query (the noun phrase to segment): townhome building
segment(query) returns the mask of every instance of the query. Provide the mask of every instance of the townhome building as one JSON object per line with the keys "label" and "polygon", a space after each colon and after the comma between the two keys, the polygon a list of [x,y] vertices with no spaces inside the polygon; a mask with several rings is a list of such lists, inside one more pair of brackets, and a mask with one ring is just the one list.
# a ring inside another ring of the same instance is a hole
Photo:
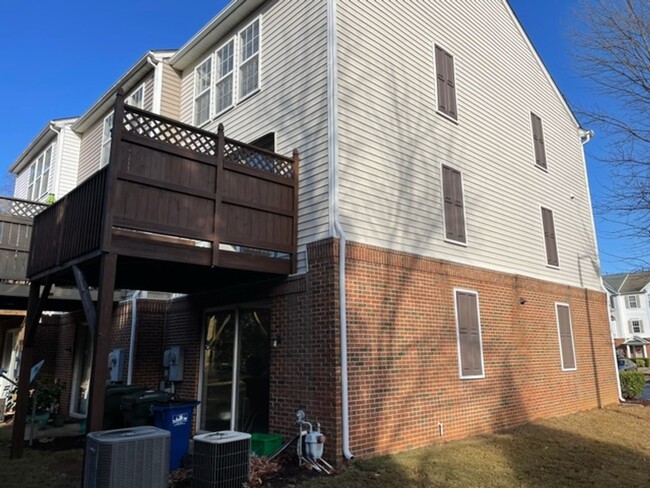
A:
{"label": "townhome building", "polygon": [[635,273],[623,273],[603,276],[603,281],[608,292],[611,330],[616,342],[617,351],[621,356],[631,358],[648,358],[648,344],[650,344],[650,296],[648,292],[650,281],[650,272],[637,272]]}
{"label": "townhome building", "polygon": [[[293,435],[297,408],[320,422],[327,437],[326,455],[332,459],[397,451],[614,403],[618,397],[605,291],[601,285],[583,146],[592,134],[579,124],[505,0],[481,2],[355,2],[350,0],[288,1],[233,0],[165,62],[178,105],[175,114],[133,104],[133,85],[120,80],[74,125],[81,136],[78,188],[36,217],[28,273],[33,285],[27,325],[36,335],[40,287],[51,283],[98,287],[98,308],[64,318],[71,331],[86,323],[93,352],[88,411],[90,430],[100,429],[107,358],[120,337],[132,337],[127,357],[134,381],[171,387],[181,397],[198,399],[196,430],[232,429]],[[168,302],[113,304],[115,288],[180,293]],[[91,125],[94,135],[92,164],[85,164],[84,139],[90,141]],[[170,372],[169,349],[182,361],[182,374]],[[35,344],[27,340],[25,357],[35,358]],[[62,367],[53,374],[73,375]]]}

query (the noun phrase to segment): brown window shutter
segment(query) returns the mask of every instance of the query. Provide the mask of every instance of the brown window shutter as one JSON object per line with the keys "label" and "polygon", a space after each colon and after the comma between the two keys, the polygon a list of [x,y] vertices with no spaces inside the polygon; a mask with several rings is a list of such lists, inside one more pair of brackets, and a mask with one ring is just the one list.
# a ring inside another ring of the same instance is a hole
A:
{"label": "brown window shutter", "polygon": [[547,262],[548,265],[559,266],[559,260],[554,224],[553,214],[551,210],[542,207],[542,216]]}
{"label": "brown window shutter", "polygon": [[544,139],[541,118],[531,112],[531,123],[533,132],[534,146],[535,157],[537,165],[543,168],[547,168],[547,163],[546,159]]}
{"label": "brown window shutter", "polygon": [[557,310],[561,348],[562,364],[564,369],[573,369],[576,367],[574,353],[572,333],[571,329],[570,310],[568,306],[557,304]]}
{"label": "brown window shutter", "polygon": [[446,238],[456,241],[466,243],[464,212],[464,205],[462,187],[462,175],[458,170],[442,165],[443,181],[443,191],[445,222],[445,234]]}
{"label": "brown window shutter", "polygon": [[456,299],[460,355],[461,370],[462,376],[480,376],[483,374],[480,338],[480,332],[477,295],[470,293],[457,291],[456,294]]}
{"label": "brown window shutter", "polygon": [[457,118],[456,89],[453,57],[441,48],[435,45],[435,56],[437,79],[437,92],[438,110],[455,119]]}

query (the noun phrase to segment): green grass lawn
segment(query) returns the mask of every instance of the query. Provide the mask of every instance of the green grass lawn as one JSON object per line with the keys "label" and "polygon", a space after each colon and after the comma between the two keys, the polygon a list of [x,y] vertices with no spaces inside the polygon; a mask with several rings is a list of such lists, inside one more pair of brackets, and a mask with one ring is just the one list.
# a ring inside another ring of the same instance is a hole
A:
{"label": "green grass lawn", "polygon": [[[618,406],[530,424],[508,432],[431,446],[395,455],[355,461],[338,475],[329,477],[324,476],[298,483],[301,488],[354,488],[369,487],[388,488],[483,487],[487,488],[508,487],[552,488],[565,487],[650,487],[650,407]],[[8,460],[10,426],[3,425],[0,430],[0,488],[75,487],[79,485],[82,452],[78,449],[58,452],[26,450],[22,460]],[[267,486],[278,488],[282,485],[272,480]]]}

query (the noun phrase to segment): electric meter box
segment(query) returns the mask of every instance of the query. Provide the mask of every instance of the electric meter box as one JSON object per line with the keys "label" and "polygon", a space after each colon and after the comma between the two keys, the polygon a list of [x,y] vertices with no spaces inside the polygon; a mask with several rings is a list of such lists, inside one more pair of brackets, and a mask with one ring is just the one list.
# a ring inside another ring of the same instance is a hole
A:
{"label": "electric meter box", "polygon": [[166,380],[174,382],[183,380],[184,350],[178,346],[172,346],[164,352],[163,362],[166,374]]}

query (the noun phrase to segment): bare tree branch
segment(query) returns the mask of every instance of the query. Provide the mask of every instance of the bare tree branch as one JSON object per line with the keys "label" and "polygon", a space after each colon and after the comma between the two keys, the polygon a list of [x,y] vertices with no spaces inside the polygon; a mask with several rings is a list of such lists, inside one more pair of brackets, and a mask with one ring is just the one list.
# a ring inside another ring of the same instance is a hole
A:
{"label": "bare tree branch", "polygon": [[583,0],[575,14],[581,23],[573,34],[573,42],[577,46],[576,59],[581,74],[588,82],[593,91],[601,95],[605,106],[583,108],[578,112],[585,121],[608,141],[608,153],[599,159],[609,165],[611,170],[608,199],[600,204],[598,210],[601,219],[614,221],[621,229],[619,236],[633,237],[639,246],[636,250],[642,257],[647,256],[650,243],[650,0]]}

